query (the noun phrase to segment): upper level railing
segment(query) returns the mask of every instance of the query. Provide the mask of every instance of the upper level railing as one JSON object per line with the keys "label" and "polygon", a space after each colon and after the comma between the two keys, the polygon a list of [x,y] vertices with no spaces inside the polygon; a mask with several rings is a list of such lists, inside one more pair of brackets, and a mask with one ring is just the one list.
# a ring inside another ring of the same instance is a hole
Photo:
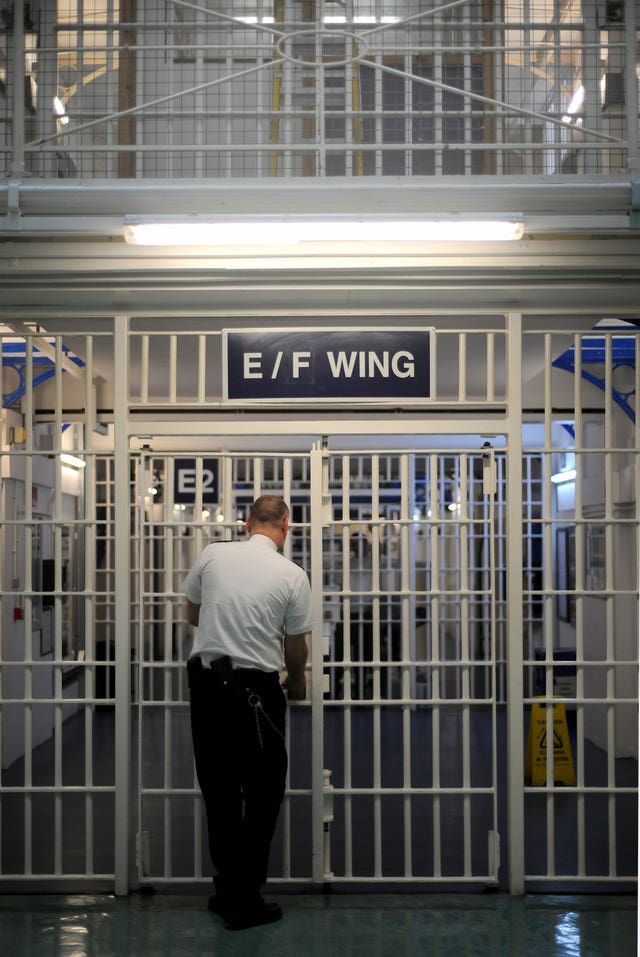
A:
{"label": "upper level railing", "polygon": [[56,178],[226,178],[489,175],[493,176],[610,175],[636,168],[638,159],[637,0],[307,0],[80,0],[18,0],[4,8],[0,29],[0,160],[6,174]]}

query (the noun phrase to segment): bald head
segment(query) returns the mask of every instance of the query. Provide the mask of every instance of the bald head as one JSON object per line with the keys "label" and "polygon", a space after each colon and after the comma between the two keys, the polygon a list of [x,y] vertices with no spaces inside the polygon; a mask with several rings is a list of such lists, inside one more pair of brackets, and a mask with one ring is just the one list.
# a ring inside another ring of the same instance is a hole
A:
{"label": "bald head", "polygon": [[267,536],[275,542],[278,548],[281,548],[287,535],[289,519],[289,509],[282,497],[275,495],[264,495],[253,501],[247,521],[247,528],[250,534],[262,534]]}

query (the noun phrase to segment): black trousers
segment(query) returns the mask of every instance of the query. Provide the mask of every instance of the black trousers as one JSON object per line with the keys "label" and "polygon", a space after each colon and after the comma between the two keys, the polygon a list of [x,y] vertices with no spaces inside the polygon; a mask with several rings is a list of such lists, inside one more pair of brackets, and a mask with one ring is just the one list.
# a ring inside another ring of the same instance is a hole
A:
{"label": "black trousers", "polygon": [[233,671],[233,680],[223,684],[218,675],[195,657],[187,665],[190,696],[191,724],[197,776],[206,809],[210,857],[217,875],[215,881],[219,891],[235,897],[253,896],[266,880],[270,848],[284,794],[287,765],[285,738],[286,700],[277,674],[251,670]]}

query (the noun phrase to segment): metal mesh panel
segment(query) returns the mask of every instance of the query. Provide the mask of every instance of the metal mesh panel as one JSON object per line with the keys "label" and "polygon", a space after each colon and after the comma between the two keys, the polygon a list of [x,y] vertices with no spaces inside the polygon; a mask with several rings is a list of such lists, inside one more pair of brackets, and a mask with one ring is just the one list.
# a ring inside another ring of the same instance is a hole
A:
{"label": "metal mesh panel", "polygon": [[527,459],[525,478],[536,506],[525,513],[525,541],[533,560],[525,600],[529,613],[525,643],[525,701],[529,746],[526,789],[526,876],[532,882],[614,883],[634,878],[636,869],[637,709],[638,612],[638,430],[636,414],[638,335],[633,326],[613,331],[604,324],[588,336],[546,332],[527,336],[529,353],[536,349],[544,356],[542,394],[546,416],[534,459]]}
{"label": "metal mesh panel", "polygon": [[[219,178],[483,175],[608,173],[625,168],[628,129],[628,64],[624,17],[613,19],[596,5],[550,0],[493,5],[489,0],[453,0],[447,4],[317,0],[232,3],[225,0],[191,3],[184,0],[101,2],[59,0],[58,5],[34,5],[34,24],[25,33],[38,47],[26,53],[23,116],[27,165],[36,175],[71,177]],[[11,33],[0,34],[0,67],[10,61]],[[0,96],[0,133],[8,150],[12,142],[7,119],[1,125],[4,96]],[[9,75],[5,95],[14,89]]]}
{"label": "metal mesh panel", "polygon": [[3,883],[44,880],[112,881],[114,872],[115,752],[112,705],[115,692],[112,670],[114,655],[113,610],[113,456],[101,454],[97,432],[94,350],[99,337],[77,336],[71,353],[62,336],[44,337],[29,333],[2,336],[2,487],[0,549],[4,558],[0,585],[2,597],[0,682],[2,687],[1,857],[0,878]]}
{"label": "metal mesh panel", "polygon": [[[629,886],[636,875],[638,530],[637,326],[601,324],[585,335],[535,317],[525,329],[523,511],[507,526],[509,448],[474,446],[440,450],[332,452],[317,447],[308,454],[135,452],[117,489],[113,433],[99,422],[115,398],[101,375],[114,364],[112,332],[46,334],[31,324],[12,323],[2,335],[2,598],[0,683],[3,698],[0,879],[3,884],[113,886],[118,752],[129,770],[127,734],[134,735],[138,872],[141,882],[188,882],[209,876],[203,822],[190,752],[184,661],[191,643],[178,596],[184,573],[208,537],[235,537],[250,501],[261,491],[281,491],[293,505],[293,530],[287,546],[321,591],[323,638],[314,647],[314,704],[290,709],[291,775],[272,860],[273,879],[310,881],[318,834],[326,836],[320,877],[339,882],[492,882],[499,873],[496,802],[513,773],[501,743],[514,713],[524,714],[527,777],[514,782],[524,800],[524,833],[510,833],[509,843],[523,842],[528,887],[596,888]],[[171,336],[156,321],[136,320],[127,342],[120,333],[115,344],[131,363],[128,429],[146,428],[165,442],[186,437],[167,418],[174,403],[186,432],[201,439],[202,422],[185,420],[189,405],[212,406],[219,399],[218,333],[195,321]],[[490,409],[496,426],[506,387],[504,328],[493,318],[482,331],[461,317],[435,320],[437,355],[454,359],[448,380],[438,369],[437,400],[447,405]],[[129,622],[133,626],[134,704],[115,695],[116,575],[123,548],[125,574],[133,570],[132,611],[118,630],[119,664],[129,668]],[[523,634],[514,634],[504,588],[523,577]],[[521,711],[518,680],[506,668],[522,654],[524,694]],[[127,714],[126,732],[115,742],[114,704]],[[518,540],[521,522],[523,551],[507,560],[506,543]],[[114,541],[116,490],[125,534]],[[311,742],[320,743],[322,764],[313,764]],[[198,370],[186,379],[178,374],[188,362]],[[567,723],[556,727],[558,705]],[[508,714],[502,706],[516,687]]]}
{"label": "metal mesh panel", "polygon": [[[291,525],[284,551],[295,561],[309,570],[309,457],[239,456],[216,454],[219,467],[217,493],[213,502],[202,479],[212,459],[201,456],[143,455],[138,463],[137,582],[137,753],[139,758],[138,855],[139,878],[172,882],[201,880],[211,875],[206,839],[206,828],[192,757],[185,662],[190,652],[193,632],[186,622],[180,597],[183,580],[198,554],[210,541],[236,539],[245,535],[244,523],[254,497],[270,492],[283,495],[291,504]],[[272,879],[309,879],[311,851],[310,841],[311,745],[307,706],[290,709],[287,717],[291,759],[285,800],[271,857]],[[187,496],[179,494],[179,474],[192,467],[198,477]]]}
{"label": "metal mesh panel", "polygon": [[329,485],[335,519],[325,533],[325,628],[330,622],[329,693],[325,706],[325,762],[330,772],[332,812],[325,868],[336,882],[364,880],[400,880],[420,882],[474,881],[490,883],[497,879],[496,704],[495,657],[496,652],[494,551],[490,531],[495,520],[493,507],[483,488],[483,456],[461,452],[446,454],[348,455],[332,458]]}
{"label": "metal mesh panel", "polygon": [[[313,694],[313,703],[322,710],[326,796],[333,807],[324,859],[326,880],[495,880],[497,863],[489,836],[496,831],[495,705],[493,599],[494,575],[487,534],[493,514],[482,492],[482,456],[392,454],[331,456],[329,486],[334,516],[323,542],[323,625],[329,644],[326,703]],[[204,477],[211,458],[145,454],[139,462],[138,661],[139,849],[142,881],[200,880],[210,874],[202,814],[190,753],[185,668],[191,636],[175,597],[194,558],[209,540],[241,537],[252,498],[266,491],[281,492],[292,504],[292,532],[286,543],[291,558],[310,569],[311,494],[309,458],[218,454],[218,493],[214,504],[203,501],[205,482],[195,480],[190,503],[176,502],[180,470],[190,469]],[[289,710],[290,771],[286,798],[271,859],[271,880],[311,881],[312,792],[323,784],[313,777],[310,708],[304,705]],[[471,748],[471,737],[481,732],[487,748]],[[325,683],[322,674],[311,674],[315,687]],[[439,501],[437,515],[430,514],[431,499]],[[459,829],[444,828],[444,821],[458,821]],[[430,836],[424,841],[425,813]]]}
{"label": "metal mesh panel", "polygon": [[[173,408],[218,407],[223,396],[223,369],[222,330],[214,327],[224,325],[224,320],[184,319],[179,333],[154,329],[154,319],[136,319],[129,336],[129,353],[132,372],[129,385],[131,406],[139,408],[167,406]],[[506,333],[504,317],[468,318],[455,325],[448,318],[429,318],[429,326],[434,325],[430,346],[429,397],[423,402],[435,405],[501,410],[505,406],[507,385],[506,364]]]}

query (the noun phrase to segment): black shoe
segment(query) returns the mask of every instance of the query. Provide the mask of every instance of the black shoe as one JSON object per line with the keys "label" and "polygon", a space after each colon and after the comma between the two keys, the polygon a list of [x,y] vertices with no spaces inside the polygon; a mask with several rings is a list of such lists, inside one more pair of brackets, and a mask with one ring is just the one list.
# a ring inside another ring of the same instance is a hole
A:
{"label": "black shoe", "polygon": [[274,902],[265,902],[261,897],[259,900],[240,908],[236,908],[232,911],[222,915],[225,919],[225,928],[232,930],[240,930],[271,923],[278,921],[284,916],[280,905]]}

